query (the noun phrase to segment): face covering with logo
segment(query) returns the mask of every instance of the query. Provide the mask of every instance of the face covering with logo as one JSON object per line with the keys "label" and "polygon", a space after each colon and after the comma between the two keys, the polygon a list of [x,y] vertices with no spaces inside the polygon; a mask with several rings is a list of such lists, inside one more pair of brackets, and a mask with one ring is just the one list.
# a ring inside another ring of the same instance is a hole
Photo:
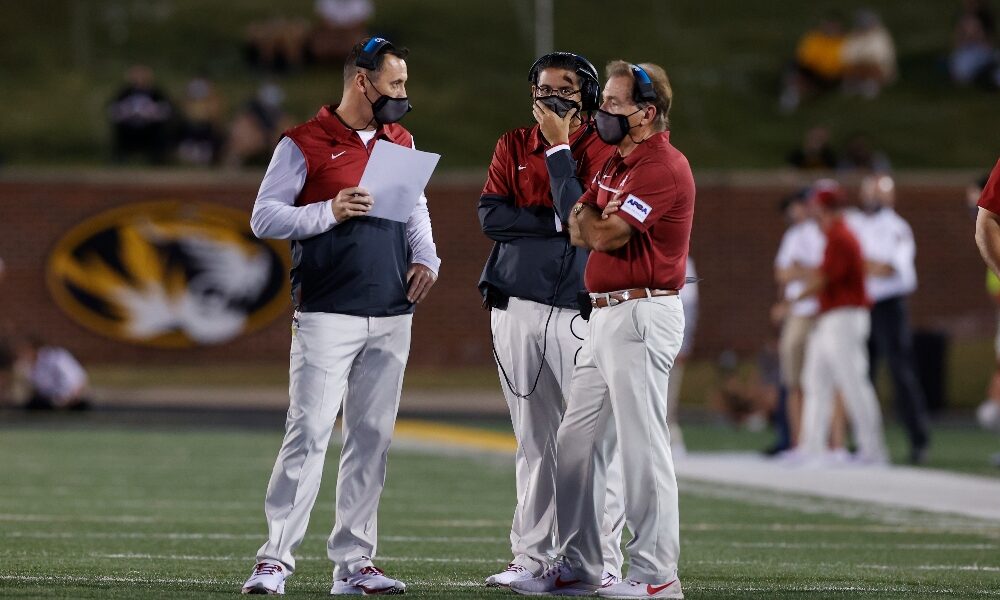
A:
{"label": "face covering with logo", "polygon": [[632,113],[625,115],[615,114],[599,109],[595,117],[595,123],[598,134],[601,140],[610,145],[617,145],[622,141],[633,127],[629,125],[628,117],[641,111],[643,109],[638,109]]}
{"label": "face covering with logo", "polygon": [[374,90],[379,93],[379,97],[374,101],[369,100],[366,92],[365,98],[371,103],[373,112],[373,117],[375,121],[381,124],[388,124],[397,122],[412,109],[407,97],[397,98],[392,97],[382,94],[369,78],[368,81]]}
{"label": "face covering with logo", "polygon": [[551,96],[537,97],[536,100],[540,102],[554,112],[562,119],[570,110],[574,109],[579,113],[581,109],[581,105],[577,102],[566,99],[556,95],[549,95]]}

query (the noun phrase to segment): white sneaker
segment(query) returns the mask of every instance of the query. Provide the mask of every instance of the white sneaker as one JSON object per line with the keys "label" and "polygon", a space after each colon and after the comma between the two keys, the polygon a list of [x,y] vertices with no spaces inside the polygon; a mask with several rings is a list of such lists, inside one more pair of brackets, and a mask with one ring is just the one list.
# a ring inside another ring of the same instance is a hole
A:
{"label": "white sneaker", "polygon": [[485,581],[487,587],[508,587],[512,582],[530,579],[538,574],[521,565],[512,562],[507,566],[505,570],[490,576]]}
{"label": "white sneaker", "polygon": [[560,562],[549,568],[537,577],[511,582],[508,588],[522,595],[541,596],[545,595],[566,596],[592,596],[599,586],[582,581],[577,572],[567,564]]}
{"label": "white sneaker", "polygon": [[245,583],[241,590],[241,594],[253,594],[284,595],[284,583],[286,576],[286,572],[283,566],[277,563],[265,562],[259,562],[254,567],[250,577]]}
{"label": "white sneaker", "polygon": [[331,589],[331,595],[386,595],[405,594],[406,587],[403,582],[387,577],[381,570],[373,566],[367,566],[347,578],[335,580]]}
{"label": "white sneaker", "polygon": [[611,586],[599,588],[595,594],[602,598],[667,598],[680,599],[684,598],[679,579],[675,579],[667,583],[660,585],[638,582],[627,578]]}
{"label": "white sneaker", "polygon": [[616,584],[622,580],[617,576],[610,572],[605,571],[602,576],[602,582],[601,587],[604,588]]}

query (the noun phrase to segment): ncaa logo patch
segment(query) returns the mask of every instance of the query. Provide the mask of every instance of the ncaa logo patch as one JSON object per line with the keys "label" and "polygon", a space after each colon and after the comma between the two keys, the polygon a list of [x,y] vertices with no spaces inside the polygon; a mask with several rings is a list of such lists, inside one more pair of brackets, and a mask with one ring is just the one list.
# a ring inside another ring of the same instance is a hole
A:
{"label": "ncaa logo patch", "polygon": [[646,203],[634,195],[630,194],[621,206],[620,210],[632,216],[640,222],[644,222],[650,213],[652,208]]}
{"label": "ncaa logo patch", "polygon": [[214,205],[165,201],[127,205],[100,213],[74,227],[56,244],[48,259],[46,273],[47,285],[58,306],[75,322],[96,333],[123,342],[165,348],[182,348],[223,343],[262,327],[285,311],[289,296],[288,270],[290,263],[287,246],[276,242],[258,240],[250,230],[247,212]]}

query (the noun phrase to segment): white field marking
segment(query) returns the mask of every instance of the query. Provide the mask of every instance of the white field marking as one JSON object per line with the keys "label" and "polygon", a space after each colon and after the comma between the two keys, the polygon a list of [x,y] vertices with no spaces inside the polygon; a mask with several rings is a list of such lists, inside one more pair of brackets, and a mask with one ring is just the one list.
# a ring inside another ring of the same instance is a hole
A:
{"label": "white field marking", "polygon": [[[168,560],[205,562],[214,561],[253,561],[254,557],[250,555],[241,556],[231,555],[201,555],[167,554],[127,553],[92,553],[87,556],[94,558],[112,559]],[[501,564],[509,561],[509,558],[486,559],[482,558],[432,557],[410,557],[382,556],[375,556],[375,561],[397,562],[432,563],[464,563],[487,564]],[[296,556],[297,561],[329,561],[328,557],[317,555],[313,556]]]}
{"label": "white field marking", "polygon": [[65,522],[69,521],[76,522],[121,523],[152,523],[159,520],[155,517],[136,515],[102,516],[100,515],[64,515],[34,514],[0,513],[0,521],[19,521],[42,522]]}
{"label": "white field marking", "polygon": [[0,580],[33,583],[106,583],[111,584],[116,583],[169,585],[173,584],[180,585],[200,584],[205,585],[232,585],[234,580],[171,578],[149,578],[114,576],[103,576],[99,575],[89,576],[76,576],[64,575],[56,576],[4,574],[0,574]]}
{"label": "white field marking", "polygon": [[951,535],[959,534],[997,537],[976,527],[970,526],[949,529],[934,527],[883,525],[810,524],[806,523],[718,523],[703,522],[699,523],[681,524],[682,533],[693,531],[718,531],[722,532],[737,531],[756,531],[806,533],[818,532],[829,533],[867,533],[890,534]]}
{"label": "white field marking", "polygon": [[[85,538],[104,539],[147,539],[190,540],[229,540],[262,539],[266,537],[265,532],[240,534],[222,533],[195,533],[91,532],[74,533],[68,532],[45,532],[15,531],[13,532],[0,532],[0,538],[57,539]],[[416,542],[439,543],[510,543],[505,537],[424,536],[379,536],[379,542]]]}
{"label": "white field marking", "polygon": [[771,569],[778,568],[792,570],[798,570],[822,568],[835,569],[864,569],[890,571],[966,571],[989,572],[1000,572],[1000,566],[975,564],[965,565],[932,564],[914,565],[891,565],[864,563],[857,563],[803,562],[799,563],[789,562],[776,562],[764,560],[748,560],[735,559],[731,560],[702,560],[682,561],[682,565],[687,564],[714,566],[761,566]]}
{"label": "white field marking", "polygon": [[[721,542],[726,547],[745,548],[780,549],[854,549],[861,550],[884,549],[913,550],[995,550],[1000,549],[1000,545],[983,543],[961,544],[909,543],[830,543],[826,542],[804,543],[797,542],[793,543],[785,542]],[[704,540],[695,540],[687,539],[686,544],[717,543]]]}
{"label": "white field marking", "polygon": [[[937,596],[945,594],[955,594],[956,590],[949,588],[933,588],[922,585],[905,586],[895,585],[882,586],[876,585],[807,585],[774,583],[776,584],[762,585],[684,585],[685,591],[719,591],[761,594],[769,592],[799,592],[804,593],[835,592],[880,593],[906,593],[912,596]],[[980,597],[1000,597],[1000,591],[989,589],[962,591],[965,598],[969,595]]]}
{"label": "white field marking", "polygon": [[1000,537],[1000,529],[996,521],[956,515],[925,512],[910,508],[903,508],[849,500],[810,496],[799,493],[697,482],[685,479],[680,486],[681,492],[699,496],[796,511],[807,514],[830,514],[851,519],[862,518],[888,524],[911,525],[918,522],[923,527],[933,526],[950,532],[960,527],[972,528],[976,533]]}
{"label": "white field marking", "polygon": [[422,526],[431,527],[468,527],[472,528],[479,527],[510,527],[510,520],[468,519],[452,519],[450,520],[427,520],[419,522],[413,522],[407,523],[407,527],[418,527]]}

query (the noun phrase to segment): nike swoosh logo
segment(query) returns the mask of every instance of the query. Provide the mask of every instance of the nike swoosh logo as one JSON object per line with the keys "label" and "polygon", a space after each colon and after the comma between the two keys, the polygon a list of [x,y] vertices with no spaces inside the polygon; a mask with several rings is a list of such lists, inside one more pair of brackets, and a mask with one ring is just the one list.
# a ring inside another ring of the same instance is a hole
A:
{"label": "nike swoosh logo", "polygon": [[346,151],[342,151],[339,153],[335,154],[331,154],[331,160],[333,160],[346,153]]}
{"label": "nike swoosh logo", "polygon": [[676,580],[671,581],[666,584],[659,586],[654,586],[650,584],[647,584],[647,594],[651,595],[651,596],[656,594],[673,584]]}
{"label": "nike swoosh logo", "polygon": [[519,171],[526,169],[526,166],[520,166],[520,165],[517,167]]}
{"label": "nike swoosh logo", "polygon": [[561,576],[558,576],[555,582],[555,588],[563,588],[580,582],[580,580],[575,580],[565,581],[561,579]]}

